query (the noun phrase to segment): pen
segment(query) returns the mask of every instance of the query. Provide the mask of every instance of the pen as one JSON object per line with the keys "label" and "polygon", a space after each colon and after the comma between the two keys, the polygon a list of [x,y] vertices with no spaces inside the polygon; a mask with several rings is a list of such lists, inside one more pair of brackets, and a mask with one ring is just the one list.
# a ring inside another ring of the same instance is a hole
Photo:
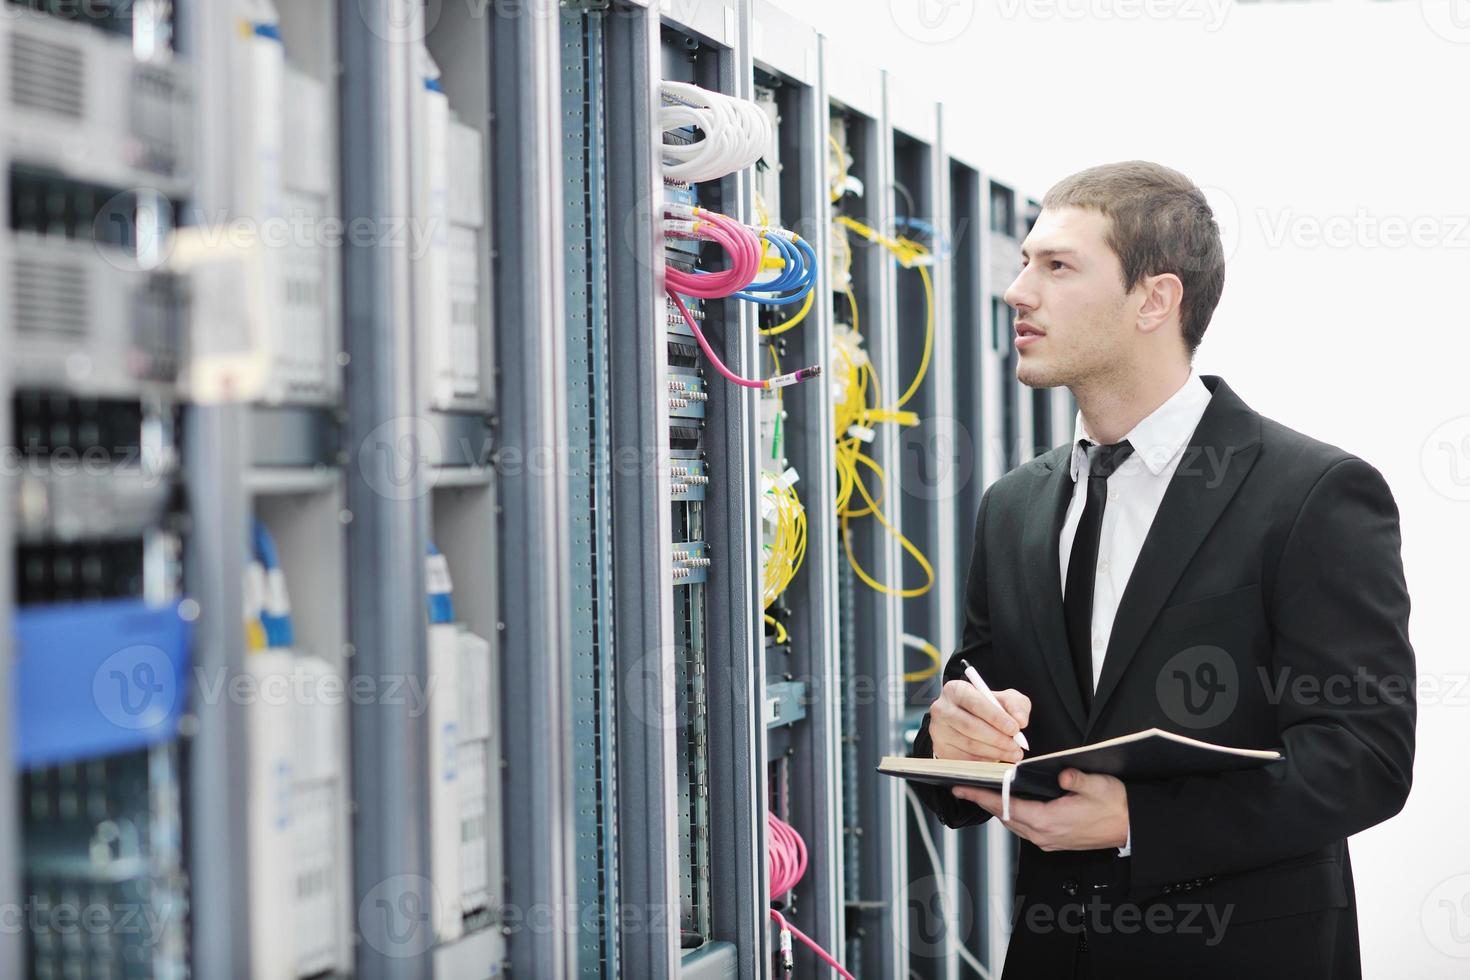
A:
{"label": "pen", "polygon": [[[1005,710],[978,672],[966,661],[962,659],[966,678],[997,708],[1004,712]],[[1016,743],[1021,749],[1029,751],[1029,744],[1022,732],[1018,731],[1013,737]]]}

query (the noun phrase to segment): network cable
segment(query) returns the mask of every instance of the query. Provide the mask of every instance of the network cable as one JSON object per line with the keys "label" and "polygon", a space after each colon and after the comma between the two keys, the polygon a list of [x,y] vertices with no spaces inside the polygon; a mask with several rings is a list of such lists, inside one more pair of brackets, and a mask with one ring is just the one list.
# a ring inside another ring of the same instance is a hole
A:
{"label": "network cable", "polygon": [[666,293],[674,304],[693,334],[704,355],[726,380],[741,386],[765,390],[787,386],[818,376],[821,372],[821,365],[814,365],[771,378],[755,380],[743,377],[730,370],[714,352],[680,296],[672,288],[666,287]]}
{"label": "network cable", "polygon": [[698,182],[717,179],[754,165],[775,142],[770,117],[752,101],[734,98],[688,83],[666,81],[661,84],[662,104],[659,111],[659,126],[666,133],[692,126],[700,137],[688,143],[665,142],[662,146],[665,177],[681,181]]}
{"label": "network cable", "polygon": [[263,522],[256,518],[251,526],[252,562],[247,566],[245,578],[246,637],[247,649],[290,648],[294,646],[294,629],[292,623],[290,602],[284,573],[280,567],[278,553],[274,539]]}
{"label": "network cable", "polygon": [[913,634],[903,633],[900,638],[904,648],[918,650],[927,656],[931,661],[930,665],[919,670],[905,672],[903,676],[905,682],[910,683],[922,682],[938,675],[942,668],[942,658],[939,650],[930,642]]}
{"label": "network cable", "polygon": [[[767,838],[770,899],[774,902],[788,894],[799,882],[804,875],[807,865],[807,850],[803,840],[797,831],[768,810],[767,817]],[[768,911],[780,930],[780,953],[785,974],[790,978],[793,967],[791,936],[801,940],[814,954],[846,980],[856,980],[832,955],[794,926],[775,908]]]}
{"label": "network cable", "polygon": [[[880,390],[858,333],[858,305],[850,281],[851,247],[844,249],[843,292],[851,311],[853,323],[846,336],[839,331],[834,340],[837,356],[834,364],[839,383],[834,385],[836,458],[839,481],[836,505],[846,558],[861,582],[882,593],[910,599],[927,593],[936,580],[929,559],[893,525],[880,508],[886,491],[886,476],[881,466],[861,449],[875,437],[873,425],[884,422],[915,426],[919,420],[915,413],[902,410],[925,379],[932,354],[935,329],[935,305],[932,281],[927,268],[933,258],[925,246],[909,239],[888,237],[850,216],[840,215],[834,219],[834,238],[845,240],[845,231],[852,231],[890,251],[903,266],[917,269],[924,285],[927,306],[924,350],[919,368],[901,398],[883,408]],[[890,586],[872,577],[857,559],[848,529],[851,519],[872,515],[919,565],[925,574],[925,584],[908,588]],[[861,470],[870,471],[879,481],[877,497],[868,491]],[[863,499],[861,508],[851,503],[854,492]]]}

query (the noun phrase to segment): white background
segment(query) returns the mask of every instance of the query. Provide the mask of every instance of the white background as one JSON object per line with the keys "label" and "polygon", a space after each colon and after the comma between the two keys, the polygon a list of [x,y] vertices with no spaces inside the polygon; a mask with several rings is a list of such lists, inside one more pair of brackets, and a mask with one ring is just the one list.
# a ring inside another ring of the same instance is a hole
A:
{"label": "white background", "polygon": [[1404,560],[1412,600],[1411,631],[1421,677],[1415,787],[1401,815],[1352,839],[1365,977],[1448,978],[1470,976],[1470,656],[1470,315],[1470,122],[1463,99],[1470,90],[1470,1],[1235,3],[1217,0],[787,0],[781,5],[868,64],[895,70],[910,92],[926,91],[946,103],[945,128],[974,127],[985,135],[983,165],[1037,199],[1054,180],[1092,164],[1141,157],[1176,167],[1208,190],[1231,249],[1224,295],[1195,362],[1203,373],[1221,374],[1254,409],[1364,458],[1384,472],[1401,510]]}

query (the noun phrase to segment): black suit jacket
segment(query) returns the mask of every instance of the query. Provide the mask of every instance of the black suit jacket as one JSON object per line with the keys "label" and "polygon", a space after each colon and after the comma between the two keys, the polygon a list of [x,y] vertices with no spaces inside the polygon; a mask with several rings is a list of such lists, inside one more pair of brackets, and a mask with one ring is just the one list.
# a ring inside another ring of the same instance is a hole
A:
{"label": "black suit jacket", "polygon": [[[1016,688],[1033,700],[1028,735],[1033,755],[1156,727],[1227,745],[1282,749],[1286,760],[1264,769],[1127,784],[1133,854],[1122,859],[1112,850],[1045,852],[1022,840],[1005,977],[1071,976],[1083,920],[1093,977],[1180,976],[1339,978],[1360,976],[1353,882],[1345,838],[1399,812],[1410,788],[1414,741],[1414,658],[1407,634],[1409,603],[1401,564],[1398,511],[1379,471],[1341,449],[1314,440],[1253,412],[1218,376],[1202,377],[1213,395],[1158,509],[1119,606],[1091,710],[1085,714],[1070,662],[1060,586],[1058,540],[1073,488],[1067,444],[1004,475],[984,493],[977,518],[961,645],[946,665],[945,680],[962,679],[961,657],[973,663],[993,688]],[[979,824],[990,814],[942,789],[914,784],[926,804],[950,828]],[[931,755],[927,714],[912,751]]]}

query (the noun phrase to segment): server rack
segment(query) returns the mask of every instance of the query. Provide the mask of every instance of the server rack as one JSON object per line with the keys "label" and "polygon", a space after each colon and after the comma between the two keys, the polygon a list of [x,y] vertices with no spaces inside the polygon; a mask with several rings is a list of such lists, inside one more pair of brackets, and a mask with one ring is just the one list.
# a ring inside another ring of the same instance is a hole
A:
{"label": "server rack", "polygon": [[[805,840],[809,859],[805,877],[783,909],[783,914],[826,950],[841,952],[843,923],[840,743],[840,676],[837,659],[837,534],[834,508],[833,411],[829,385],[822,380],[785,390],[783,397],[762,396],[761,466],[778,479],[793,471],[806,522],[806,554],[799,571],[769,609],[779,626],[766,628],[765,708],[768,804],[773,814],[791,824]],[[830,199],[827,186],[828,113],[817,33],[764,0],[748,7],[757,99],[769,107],[777,122],[777,158],[756,173],[757,191],[772,223],[795,231],[814,246],[820,271],[808,313],[797,322],[791,308],[780,307],[762,317],[762,343],[772,367],[826,362],[831,346],[831,311],[828,292]],[[797,971],[811,974],[824,969],[815,955],[799,944],[794,951]]]}
{"label": "server rack", "polygon": [[[764,740],[760,738],[765,675],[760,636],[760,568],[752,558],[757,552],[758,409],[752,393],[710,377],[702,427],[670,422],[670,452],[676,430],[694,428],[693,439],[681,445],[707,454],[709,482],[702,503],[674,501],[675,601],[676,692],[685,697],[676,744],[681,764],[680,800],[689,799],[689,827],[680,840],[689,847],[688,886],[681,900],[682,973],[686,976],[747,975],[768,959],[768,935],[763,910],[766,892]],[[753,96],[747,23],[733,1],[663,10],[660,37],[661,80],[685,81],[747,100]],[[704,325],[722,344],[719,353],[730,369],[748,375],[760,370],[752,309],[734,300],[703,302]],[[699,204],[746,222],[753,216],[751,174],[744,171],[696,185]]]}
{"label": "server rack", "polygon": [[[567,365],[565,239],[563,226],[559,19],[539,16],[489,17],[491,117],[489,167],[492,177],[494,311],[497,358],[496,465],[500,512],[500,563],[501,649],[506,651],[501,679],[504,773],[505,907],[521,917],[506,931],[509,971],[528,976],[568,976],[577,957],[574,930],[562,911],[576,908],[574,827],[550,816],[572,811],[572,721],[566,695],[571,679],[568,488],[562,467],[541,462],[549,447],[565,446],[569,410],[564,401]],[[533,915],[552,916],[549,924]]]}
{"label": "server rack", "polygon": [[616,977],[620,968],[619,932],[607,912],[617,910],[619,898],[617,745],[613,725],[616,704],[614,590],[612,567],[613,512],[609,358],[608,245],[618,229],[611,229],[607,207],[606,59],[607,13],[597,9],[564,8],[561,14],[562,142],[565,222],[569,481],[571,589],[575,614],[572,629],[572,744],[574,759],[576,895],[579,909],[596,909],[596,917],[581,916],[574,975],[589,978]]}
{"label": "server rack", "polygon": [[[181,690],[190,662],[189,623],[198,619],[197,606],[183,602],[182,548],[188,529],[188,508],[179,495],[183,398],[178,383],[186,298],[167,262],[166,245],[174,220],[195,193],[193,75],[186,44],[175,45],[173,17],[136,22],[110,7],[83,18],[78,11],[15,5],[0,26],[0,78],[6,108],[0,154],[7,190],[0,250],[8,290],[0,324],[9,356],[3,380],[7,470],[4,507],[6,700],[19,713],[7,726],[1,830],[9,853],[2,883],[13,908],[28,912],[0,947],[5,973],[87,971],[178,976],[187,969],[188,868],[183,839],[185,720]],[[161,924],[155,943],[121,927],[129,909]],[[107,928],[85,942],[54,913],[96,925],[98,911]]]}
{"label": "server rack", "polygon": [[[939,117],[937,106],[910,93],[889,73],[885,73],[885,93],[892,136],[893,177],[890,190],[894,236],[928,243],[928,253],[915,258],[910,268],[897,268],[891,322],[892,347],[897,353],[896,387],[883,401],[914,413],[915,418],[898,432],[897,475],[900,485],[892,518],[907,540],[929,562],[931,573],[920,576],[912,557],[905,555],[893,584],[903,589],[900,677],[903,682],[903,715],[897,719],[896,743],[906,752],[921,716],[938,691],[941,651],[953,649],[950,582],[953,550],[950,516],[942,503],[953,490],[941,443],[950,409],[948,393],[952,351],[943,232],[949,223],[940,174]],[[949,844],[941,824],[926,814],[917,817],[905,786],[899,786],[910,872],[897,914],[907,917],[907,969],[926,977],[944,974],[949,933],[939,912],[948,887],[939,867],[926,855],[924,834],[915,821],[922,819],[931,839],[938,836],[941,849]]]}
{"label": "server rack", "polygon": [[497,476],[501,469],[491,465],[497,415],[495,302],[498,292],[490,245],[496,216],[490,191],[495,182],[489,164],[492,89],[489,30],[471,5],[445,5],[425,18],[409,84],[411,206],[418,238],[427,243],[415,257],[412,277],[416,413],[425,423],[428,492],[423,494],[429,621],[427,628],[429,734],[421,764],[430,775],[428,816],[431,878],[435,895],[432,976],[446,978],[495,976],[506,955],[502,924],[504,878],[500,718],[500,591],[502,575]]}
{"label": "server rack", "polygon": [[[839,545],[842,701],[844,822],[845,965],[859,974],[902,975],[907,968],[907,919],[891,903],[907,881],[905,848],[887,844],[900,840],[905,821],[901,786],[877,776],[873,769],[880,755],[899,752],[903,703],[898,655],[902,623],[902,601],[862,584],[854,563],[878,582],[894,583],[904,565],[898,542],[871,516],[849,521]],[[833,206],[836,213],[851,210],[869,228],[886,229],[892,226],[891,177],[893,160],[882,74],[861,65],[824,37],[821,56],[831,111],[830,131],[849,175],[861,183],[862,196],[849,192]],[[888,253],[851,235],[851,299],[839,295],[842,237],[834,229],[834,335],[851,326],[853,300],[858,310],[859,330],[881,392],[895,393],[899,377],[896,339],[892,331],[896,266]],[[898,472],[898,436],[889,424],[867,430],[840,434],[863,442],[863,452],[887,473]]]}
{"label": "server rack", "polygon": [[667,548],[673,537],[671,464],[667,453],[669,422],[667,345],[656,341],[668,317],[658,263],[650,260],[661,251],[662,166],[657,151],[658,82],[662,76],[659,12],[643,4],[615,5],[604,22],[605,211],[607,218],[608,439],[613,459],[608,482],[619,525],[637,531],[613,535],[611,543],[613,734],[617,746],[614,767],[618,904],[617,956],[622,975],[669,979],[681,973],[679,918],[681,903],[675,673],[678,664],[672,600],[674,575]]}
{"label": "server rack", "polygon": [[[15,907],[23,898],[23,860],[18,800],[18,786],[13,727],[7,724],[0,733],[0,900]],[[0,696],[5,704],[16,705],[13,677],[16,663],[13,635],[12,613],[14,588],[13,562],[9,559],[14,547],[14,493],[12,481],[4,480],[0,482],[0,545],[8,559],[0,565],[0,637]],[[20,977],[24,960],[25,937],[13,932],[0,937],[0,972]],[[0,203],[0,268],[10,268],[10,203],[8,193]],[[11,432],[12,378],[9,372],[0,372],[0,432]],[[6,350],[15,350],[9,304],[0,304],[0,342]],[[8,177],[10,167],[8,139],[0,151],[0,163]]]}
{"label": "server rack", "polygon": [[[947,144],[954,249],[952,277],[954,300],[956,368],[954,378],[956,433],[955,558],[953,588],[960,588],[973,557],[975,524],[984,490],[1000,475],[1000,453],[995,451],[1000,385],[1014,382],[1001,376],[999,360],[991,341],[991,316],[986,223],[982,217],[985,179],[962,150]],[[1005,917],[997,912],[996,895],[1004,896],[1009,885],[998,876],[990,877],[992,835],[988,827],[984,832],[954,832],[954,855],[945,868],[955,881],[953,908],[958,918],[953,940],[993,972],[999,972],[1004,949]],[[958,604],[954,617],[956,636],[963,630],[964,605]]]}

